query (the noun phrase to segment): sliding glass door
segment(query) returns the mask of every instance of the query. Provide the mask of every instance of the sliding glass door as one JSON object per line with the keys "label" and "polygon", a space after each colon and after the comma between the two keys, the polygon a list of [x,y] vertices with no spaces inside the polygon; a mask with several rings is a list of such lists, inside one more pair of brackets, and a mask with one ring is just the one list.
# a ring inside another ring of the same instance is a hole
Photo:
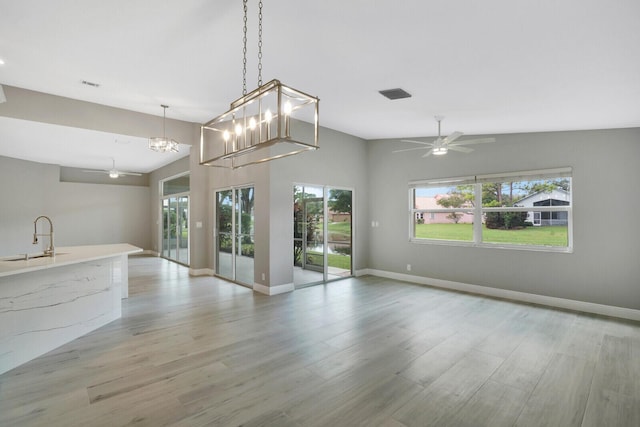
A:
{"label": "sliding glass door", "polygon": [[241,187],[216,192],[216,272],[220,276],[245,285],[253,286],[254,278],[254,248],[255,244],[254,221],[254,187]]}
{"label": "sliding glass door", "polygon": [[314,186],[296,185],[294,189],[294,240],[293,244],[294,256],[294,284],[298,287],[347,277],[352,275],[352,190],[334,188],[323,186]]}
{"label": "sliding glass door", "polygon": [[161,182],[162,202],[162,224],[161,255],[165,258],[189,266],[189,175],[183,175]]}

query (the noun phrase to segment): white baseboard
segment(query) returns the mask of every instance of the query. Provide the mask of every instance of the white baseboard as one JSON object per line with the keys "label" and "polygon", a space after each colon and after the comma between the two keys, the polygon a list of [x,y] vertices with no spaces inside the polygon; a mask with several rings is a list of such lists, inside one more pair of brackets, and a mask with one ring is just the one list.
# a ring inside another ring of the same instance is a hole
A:
{"label": "white baseboard", "polygon": [[373,270],[367,269],[363,269],[361,270],[355,270],[354,273],[356,277],[359,277],[365,275],[374,275],[374,274],[370,272]]}
{"label": "white baseboard", "polygon": [[189,271],[189,275],[192,276],[214,276],[214,270],[209,268],[198,269],[194,269],[190,268]]}
{"label": "white baseboard", "polygon": [[254,291],[270,296],[289,292],[296,290],[293,283],[284,284],[275,286],[266,286],[258,283],[254,283],[253,288]]}
{"label": "white baseboard", "polygon": [[640,321],[640,310],[626,308],[560,298],[495,288],[425,277],[372,269],[366,269],[357,271],[356,276],[365,275],[370,275],[431,286],[446,289],[461,291],[476,294],[547,306],[614,317],[638,321]]}

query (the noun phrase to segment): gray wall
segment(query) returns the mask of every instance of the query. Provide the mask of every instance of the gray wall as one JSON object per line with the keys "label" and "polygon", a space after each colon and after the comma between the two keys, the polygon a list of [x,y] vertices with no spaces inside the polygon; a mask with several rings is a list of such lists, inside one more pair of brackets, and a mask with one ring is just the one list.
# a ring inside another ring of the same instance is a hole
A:
{"label": "gray wall", "polygon": [[[370,228],[369,268],[407,274],[406,265],[411,263],[414,269],[408,274],[509,290],[636,309],[640,309],[640,224],[636,214],[640,209],[637,185],[640,181],[640,129],[608,130],[496,135],[496,143],[479,146],[472,154],[451,153],[446,156],[423,158],[410,153],[390,154],[401,146],[397,140],[379,140],[369,142],[369,218],[380,222],[379,228]],[[574,250],[571,254],[468,247],[417,244],[408,242],[408,181],[413,180],[560,167],[573,167]]]}
{"label": "gray wall", "polygon": [[270,204],[269,208],[270,224],[270,264],[272,284],[293,283],[293,184],[302,184],[323,185],[344,188],[351,188],[354,192],[354,202],[353,231],[354,235],[353,264],[355,270],[366,268],[367,264],[369,243],[367,230],[368,217],[366,207],[368,202],[367,163],[367,142],[359,138],[326,128],[321,128],[319,139],[320,149],[273,162],[270,175]]}
{"label": "gray wall", "polygon": [[[255,186],[256,237],[254,281],[265,286],[275,286],[293,283],[293,185],[300,183],[350,188],[354,190],[357,206],[367,206],[366,159],[366,142],[359,138],[328,129],[322,128],[320,132],[320,146],[318,150],[304,153],[267,163],[234,170],[212,168],[209,177],[211,201],[209,218],[213,218],[214,192],[219,189],[235,186],[251,184]],[[365,268],[367,264],[368,241],[364,226],[367,221],[367,210],[355,207],[355,216],[354,268],[359,269]],[[213,247],[213,229],[209,237],[208,247]],[[213,268],[213,253],[209,265]],[[266,279],[262,281],[261,274],[265,274]]]}
{"label": "gray wall", "polygon": [[[0,156],[0,249],[0,256],[5,256],[42,251],[42,245],[32,246],[33,222],[38,215],[47,215],[53,220],[56,246],[67,246],[118,243],[129,243],[142,248],[148,248],[150,244],[149,224],[149,187],[59,182],[60,173],[59,166],[26,161]],[[45,243],[48,239],[42,238],[41,243]]]}

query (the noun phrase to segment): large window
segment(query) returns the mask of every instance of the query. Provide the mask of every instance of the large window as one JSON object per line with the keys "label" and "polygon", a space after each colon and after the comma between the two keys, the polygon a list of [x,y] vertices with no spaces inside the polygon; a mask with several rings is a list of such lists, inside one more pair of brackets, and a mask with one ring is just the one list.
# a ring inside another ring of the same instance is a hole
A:
{"label": "large window", "polygon": [[410,237],[413,242],[451,244],[559,251],[570,251],[572,247],[572,233],[571,170],[567,168],[549,170],[473,176],[411,182],[409,186],[410,202]]}

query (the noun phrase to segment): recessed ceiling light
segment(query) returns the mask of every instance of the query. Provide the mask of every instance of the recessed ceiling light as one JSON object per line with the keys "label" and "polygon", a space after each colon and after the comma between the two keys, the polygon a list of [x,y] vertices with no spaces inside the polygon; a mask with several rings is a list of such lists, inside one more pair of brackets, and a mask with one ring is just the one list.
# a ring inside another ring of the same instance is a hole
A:
{"label": "recessed ceiling light", "polygon": [[5,65],[5,61],[1,58],[0,59],[0,66]]}

